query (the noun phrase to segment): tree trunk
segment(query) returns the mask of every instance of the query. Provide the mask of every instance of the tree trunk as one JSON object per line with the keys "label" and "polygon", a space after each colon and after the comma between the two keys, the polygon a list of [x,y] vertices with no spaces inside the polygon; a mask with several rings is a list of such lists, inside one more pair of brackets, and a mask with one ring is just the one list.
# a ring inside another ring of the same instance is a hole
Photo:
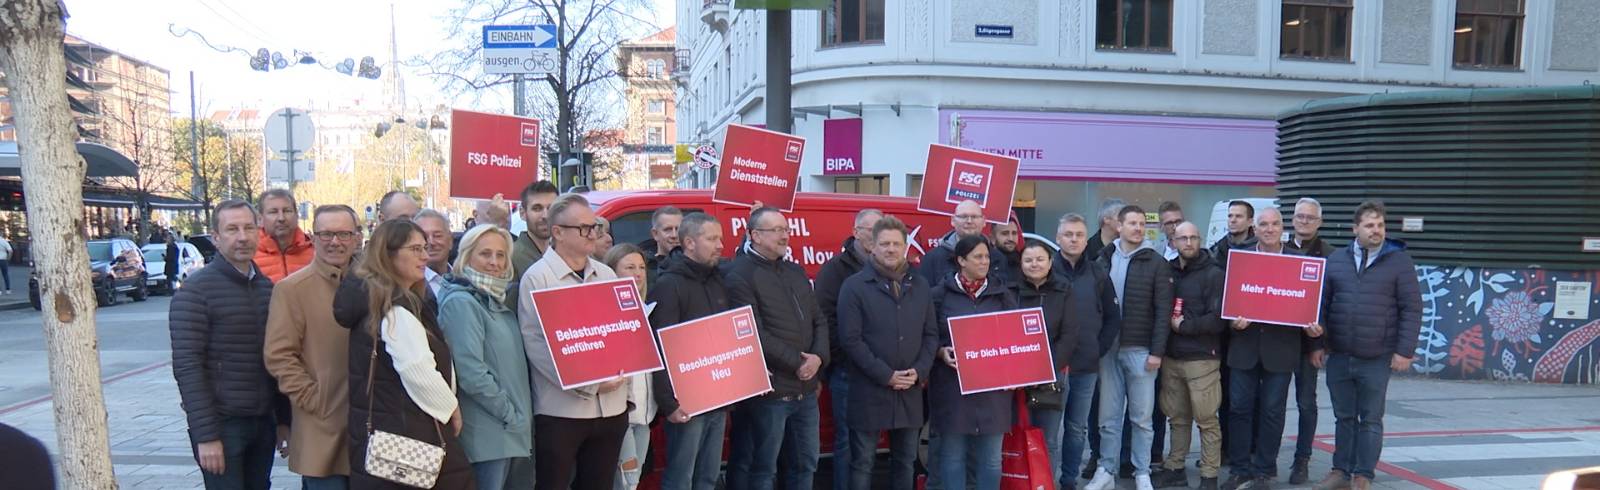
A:
{"label": "tree trunk", "polygon": [[29,229],[33,240],[43,312],[42,319],[48,350],[54,413],[58,436],[61,489],[116,489],[110,456],[107,414],[100,382],[100,366],[96,344],[95,302],[91,290],[83,220],[82,184],[86,165],[74,147],[75,134],[66,95],[63,35],[64,6],[56,0],[0,0],[0,66],[10,90],[18,139]]}

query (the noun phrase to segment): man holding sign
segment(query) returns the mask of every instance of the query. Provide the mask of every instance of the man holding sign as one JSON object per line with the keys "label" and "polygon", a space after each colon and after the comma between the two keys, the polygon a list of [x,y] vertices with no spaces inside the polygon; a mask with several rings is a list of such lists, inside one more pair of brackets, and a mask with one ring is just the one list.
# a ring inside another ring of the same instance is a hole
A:
{"label": "man holding sign", "polygon": [[536,488],[542,490],[568,487],[598,490],[611,490],[627,424],[627,392],[622,389],[628,381],[623,375],[601,383],[564,390],[555,362],[551,339],[547,338],[531,294],[538,290],[617,279],[616,273],[604,264],[590,259],[597,227],[594,214],[587,200],[582,195],[568,194],[558,198],[548,209],[548,221],[551,225],[554,254],[546,253],[525,272],[519,283],[519,315],[526,352],[534,372]]}
{"label": "man holding sign", "polygon": [[[650,316],[650,324],[658,329],[726,311],[730,305],[726,289],[716,267],[723,248],[721,225],[715,218],[704,213],[691,213],[676,228],[676,241],[682,245],[682,252],[668,256],[655,286],[651,288],[649,301],[656,305]],[[667,463],[661,485],[664,490],[711,490],[715,488],[720,471],[727,411],[719,409],[692,417],[682,409],[667,370],[655,372],[654,395],[662,413],[666,413]]]}
{"label": "man holding sign", "polygon": [[[1286,325],[1252,321],[1244,318],[1250,311],[1230,311],[1232,317],[1227,363],[1230,370],[1229,396],[1228,455],[1231,476],[1224,488],[1269,488],[1277,473],[1277,461],[1285,420],[1289,384],[1303,352],[1317,350],[1316,339],[1324,333],[1319,325]],[[1282,241],[1283,223],[1281,213],[1275,208],[1265,208],[1255,215],[1254,226],[1258,240],[1251,251],[1269,254],[1288,254]]]}

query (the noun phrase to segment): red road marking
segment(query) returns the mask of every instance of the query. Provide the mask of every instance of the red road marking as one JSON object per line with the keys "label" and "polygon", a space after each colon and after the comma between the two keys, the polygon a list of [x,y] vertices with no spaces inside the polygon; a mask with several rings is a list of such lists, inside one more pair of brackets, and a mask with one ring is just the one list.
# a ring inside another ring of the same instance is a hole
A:
{"label": "red road marking", "polygon": [[[1432,490],[1460,490],[1459,488],[1440,481],[1426,477],[1409,470],[1380,460],[1375,469]],[[1331,454],[1335,451],[1333,445],[1318,440],[1313,442],[1313,447]]]}
{"label": "red road marking", "polygon": [[[134,376],[165,367],[171,364],[171,361],[162,361],[124,372],[102,379],[102,386]],[[36,398],[23,401],[0,409],[0,415],[11,413],[52,399],[52,395],[45,395]]]}
{"label": "red road marking", "polygon": [[[1515,428],[1497,429],[1477,429],[1455,430],[1427,431],[1385,433],[1384,438],[1397,437],[1457,436],[1464,435],[1505,434],[1524,433],[1588,432],[1600,431],[1600,426],[1580,426],[1576,427]],[[1333,439],[1335,434],[1318,434],[1313,437],[1319,440]],[[1289,436],[1290,439],[1296,439],[1298,436]]]}

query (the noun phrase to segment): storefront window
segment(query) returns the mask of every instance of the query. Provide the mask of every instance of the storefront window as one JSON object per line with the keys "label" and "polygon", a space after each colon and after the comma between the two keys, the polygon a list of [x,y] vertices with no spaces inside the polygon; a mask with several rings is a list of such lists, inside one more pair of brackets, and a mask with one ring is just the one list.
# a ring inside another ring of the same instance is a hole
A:
{"label": "storefront window", "polygon": [[834,178],[834,192],[841,193],[878,195],[889,195],[889,177],[881,176],[838,177]]}

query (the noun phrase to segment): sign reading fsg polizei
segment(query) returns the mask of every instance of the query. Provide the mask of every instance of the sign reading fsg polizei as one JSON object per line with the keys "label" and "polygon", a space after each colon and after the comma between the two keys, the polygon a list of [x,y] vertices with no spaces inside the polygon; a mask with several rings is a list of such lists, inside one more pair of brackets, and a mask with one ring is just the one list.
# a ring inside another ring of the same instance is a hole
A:
{"label": "sign reading fsg polizei", "polygon": [[947,325],[957,361],[958,380],[962,395],[1056,382],[1053,359],[1042,309],[1036,308],[954,317],[948,319]]}
{"label": "sign reading fsg polizei", "polygon": [[554,288],[530,292],[535,313],[544,334],[563,389],[571,389],[610,380],[620,376],[651,372],[664,368],[645,312],[644,303],[630,277],[614,280]]}
{"label": "sign reading fsg polizei", "polygon": [[1252,321],[1299,327],[1304,327],[1317,322],[1320,314],[1325,265],[1325,258],[1265,253],[1242,250],[1231,250],[1228,257],[1221,316],[1226,319],[1244,319]]}
{"label": "sign reading fsg polizei", "polygon": [[728,125],[713,201],[726,204],[748,206],[758,201],[764,204],[787,212],[792,210],[805,142],[805,138],[746,126]]}
{"label": "sign reading fsg polizei", "polygon": [[751,306],[744,307],[663,328],[658,333],[670,381],[681,409],[691,417],[766,393],[772,390]]}
{"label": "sign reading fsg polizei", "polygon": [[1005,223],[1008,219],[1015,191],[1019,159],[946,145],[930,144],[918,206],[921,211],[954,216],[958,205],[967,199],[976,202],[983,210],[985,220],[994,223]]}
{"label": "sign reading fsg polizei", "polygon": [[456,198],[490,199],[497,193],[508,197],[518,195],[523,187],[539,178],[539,155],[540,121],[536,119],[453,109],[451,125],[450,166],[451,177],[450,196]]}

